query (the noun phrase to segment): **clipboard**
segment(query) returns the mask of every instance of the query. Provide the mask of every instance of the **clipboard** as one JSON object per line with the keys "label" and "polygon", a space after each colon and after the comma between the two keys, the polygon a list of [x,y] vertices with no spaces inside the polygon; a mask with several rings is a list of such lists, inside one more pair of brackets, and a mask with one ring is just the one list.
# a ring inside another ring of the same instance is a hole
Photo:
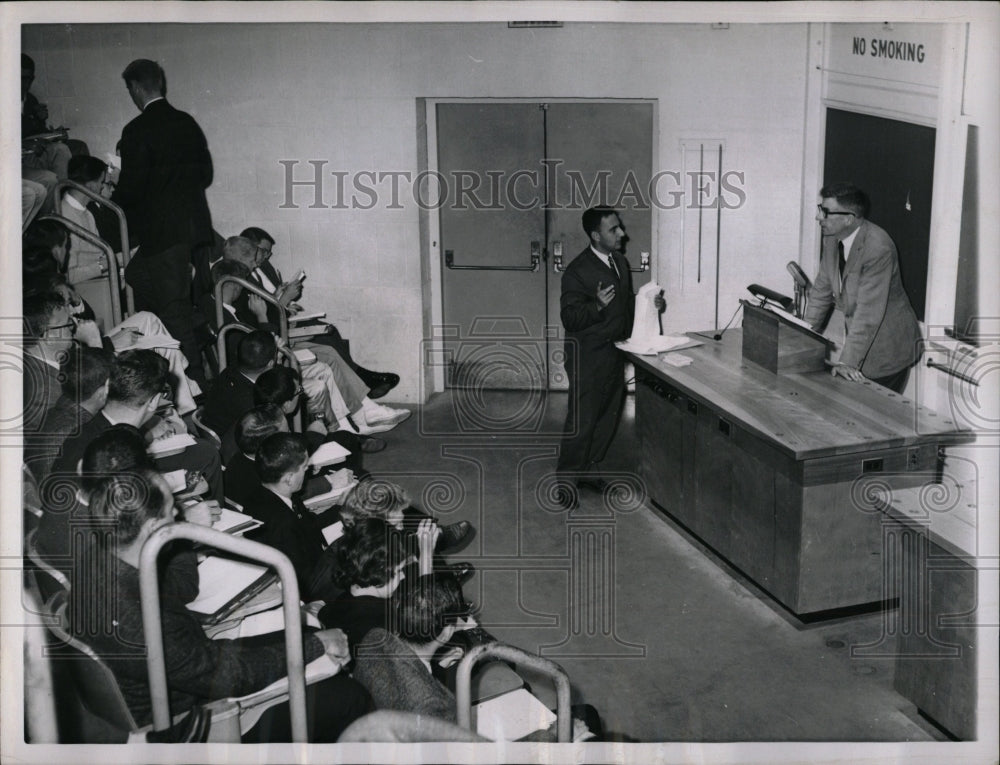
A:
{"label": "clipboard", "polygon": [[266,567],[222,556],[210,555],[198,564],[199,584],[199,595],[186,607],[205,625],[214,625],[226,620],[234,612],[277,580],[277,575]]}

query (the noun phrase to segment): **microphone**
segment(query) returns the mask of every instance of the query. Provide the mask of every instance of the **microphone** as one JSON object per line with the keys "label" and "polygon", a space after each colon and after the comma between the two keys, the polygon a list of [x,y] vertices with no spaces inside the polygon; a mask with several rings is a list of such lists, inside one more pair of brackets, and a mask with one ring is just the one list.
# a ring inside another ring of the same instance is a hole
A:
{"label": "microphone", "polygon": [[793,299],[757,284],[752,284],[747,287],[748,291],[763,302],[769,301],[779,306],[787,311],[792,307],[794,303]]}
{"label": "microphone", "polygon": [[793,279],[796,287],[806,290],[810,288],[811,284],[808,277],[798,263],[794,261],[790,261],[786,267]]}

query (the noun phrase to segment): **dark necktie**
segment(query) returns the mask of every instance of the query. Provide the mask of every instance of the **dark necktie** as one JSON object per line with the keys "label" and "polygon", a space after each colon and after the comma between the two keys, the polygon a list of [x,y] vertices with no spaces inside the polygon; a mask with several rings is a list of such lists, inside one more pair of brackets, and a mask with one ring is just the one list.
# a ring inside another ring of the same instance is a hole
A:
{"label": "dark necktie", "polygon": [[608,261],[610,266],[616,277],[616,280],[620,280],[620,274],[613,258],[613,256],[610,252],[608,255]]}
{"label": "dark necktie", "polygon": [[846,261],[844,245],[842,241],[838,241],[838,261],[839,273],[841,284],[843,284],[844,276],[846,268]]}

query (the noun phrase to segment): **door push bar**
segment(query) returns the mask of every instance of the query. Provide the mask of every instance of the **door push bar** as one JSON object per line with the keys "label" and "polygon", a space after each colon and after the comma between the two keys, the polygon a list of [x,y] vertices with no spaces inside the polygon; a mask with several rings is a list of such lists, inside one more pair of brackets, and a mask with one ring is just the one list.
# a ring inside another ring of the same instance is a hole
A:
{"label": "door push bar", "polygon": [[531,261],[530,265],[524,266],[488,266],[456,265],[454,262],[454,254],[453,250],[445,250],[445,264],[448,269],[455,270],[496,271],[525,271],[534,272],[538,270],[541,258],[541,249],[540,242],[532,240],[530,253]]}
{"label": "door push bar", "polygon": [[[563,249],[561,240],[553,243],[553,270],[557,273],[565,271],[563,264]],[[649,252],[640,252],[640,266],[637,268],[629,267],[629,270],[634,273],[641,273],[649,270],[650,266],[650,256]]]}

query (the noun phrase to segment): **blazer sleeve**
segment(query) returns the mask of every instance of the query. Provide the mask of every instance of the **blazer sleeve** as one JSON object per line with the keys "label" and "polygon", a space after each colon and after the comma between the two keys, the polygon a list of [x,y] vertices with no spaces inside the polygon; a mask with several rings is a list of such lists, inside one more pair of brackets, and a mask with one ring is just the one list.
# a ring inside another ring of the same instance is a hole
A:
{"label": "blazer sleeve", "polygon": [[834,301],[831,283],[828,273],[826,258],[826,248],[824,247],[818,272],[809,290],[806,310],[804,320],[812,326],[814,330],[821,331],[827,320]]}
{"label": "blazer sleeve", "polygon": [[858,280],[858,286],[854,312],[851,316],[845,315],[848,330],[840,360],[844,364],[857,368],[861,367],[873,343],[875,336],[885,317],[892,277],[896,256],[894,246],[881,246],[870,255],[866,254]]}
{"label": "blazer sleeve", "polygon": [[149,145],[138,136],[136,130],[127,127],[121,137],[121,170],[117,185],[112,196],[112,201],[127,209],[140,203],[148,186],[152,164],[152,157]]}
{"label": "blazer sleeve", "polygon": [[602,321],[602,313],[596,295],[596,288],[593,292],[586,281],[580,277],[579,269],[570,269],[563,273],[561,284],[560,311],[561,320],[566,331],[573,332],[579,332]]}

